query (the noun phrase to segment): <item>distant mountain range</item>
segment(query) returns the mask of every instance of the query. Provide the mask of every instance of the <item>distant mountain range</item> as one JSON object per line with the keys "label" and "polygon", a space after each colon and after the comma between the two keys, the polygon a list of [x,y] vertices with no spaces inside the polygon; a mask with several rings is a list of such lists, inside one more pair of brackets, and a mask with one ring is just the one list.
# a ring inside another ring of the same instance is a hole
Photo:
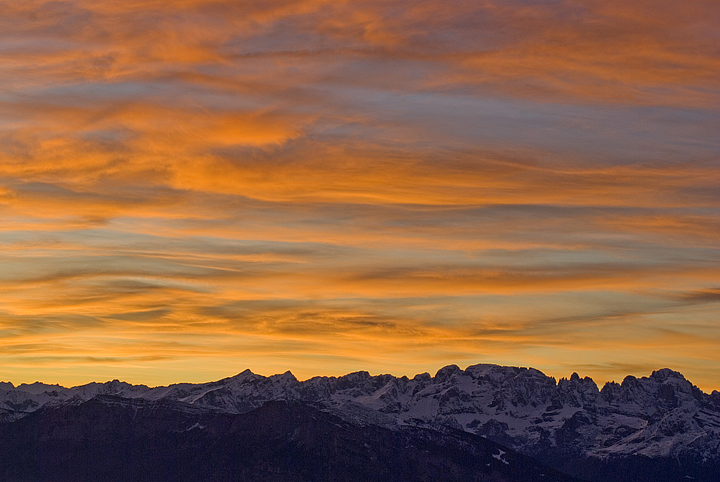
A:
{"label": "distant mountain range", "polygon": [[0,480],[15,481],[214,480],[263,481],[525,481],[658,482],[684,481],[713,482],[720,480],[720,392],[704,393],[677,372],[663,368],[642,379],[629,376],[620,384],[609,382],[599,389],[592,379],[575,375],[558,381],[534,369],[488,365],[473,365],[464,370],[452,365],[440,369],[434,377],[426,373],[411,378],[355,372],[341,377],[317,377],[300,383],[290,372],[265,378],[247,370],[231,378],[203,384],[186,383],[153,388],[116,381],[69,388],[38,383],[25,385],[0,384]]}

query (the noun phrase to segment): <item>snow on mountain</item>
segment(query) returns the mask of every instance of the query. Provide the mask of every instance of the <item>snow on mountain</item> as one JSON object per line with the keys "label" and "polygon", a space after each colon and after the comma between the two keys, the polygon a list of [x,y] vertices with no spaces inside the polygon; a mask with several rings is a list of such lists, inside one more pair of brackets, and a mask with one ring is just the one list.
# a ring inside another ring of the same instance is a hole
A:
{"label": "snow on mountain", "polygon": [[433,377],[426,373],[411,378],[355,372],[341,377],[316,377],[300,383],[290,372],[268,377],[257,375],[247,370],[235,376],[214,382],[198,384],[184,383],[161,387],[134,386],[117,380],[68,388],[37,383],[15,387],[7,383],[0,385],[0,420],[16,420],[44,406],[89,400],[101,394],[151,401],[166,400],[188,404],[195,408],[230,413],[245,413],[273,400],[299,401],[316,404],[357,424],[395,426],[453,427],[477,434],[529,455],[583,456],[602,460],[622,456],[670,457],[691,453],[704,459],[720,459],[720,393],[705,394],[678,373],[669,369],[656,370],[647,378],[626,377],[621,384],[609,382],[600,391],[592,379],[574,374],[568,379],[555,380],[534,369],[481,364],[462,369],[454,365],[444,367]]}

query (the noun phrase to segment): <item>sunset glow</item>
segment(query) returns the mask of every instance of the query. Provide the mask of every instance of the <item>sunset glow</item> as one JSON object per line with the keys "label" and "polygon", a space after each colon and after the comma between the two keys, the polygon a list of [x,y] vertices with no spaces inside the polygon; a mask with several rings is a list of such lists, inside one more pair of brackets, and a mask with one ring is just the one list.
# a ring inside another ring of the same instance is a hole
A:
{"label": "sunset glow", "polygon": [[493,363],[535,367],[554,377],[567,377],[574,371],[602,382],[670,366],[707,391],[720,390],[720,5],[718,1],[523,0],[457,1],[421,0],[167,1],[31,0],[0,2],[0,381],[75,384],[116,379],[152,385],[223,378],[248,368],[265,376],[290,370],[300,379],[362,370],[408,376],[453,364]]}

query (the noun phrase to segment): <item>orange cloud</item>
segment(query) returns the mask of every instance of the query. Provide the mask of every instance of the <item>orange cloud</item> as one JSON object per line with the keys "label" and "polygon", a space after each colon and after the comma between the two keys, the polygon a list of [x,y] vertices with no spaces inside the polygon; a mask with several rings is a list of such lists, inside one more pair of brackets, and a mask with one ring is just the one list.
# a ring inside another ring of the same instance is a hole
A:
{"label": "orange cloud", "polygon": [[137,381],[165,383],[192,376],[195,381],[230,375],[216,366],[284,371],[292,367],[298,376],[371,369],[409,375],[445,364],[482,361],[538,366],[562,377],[584,364],[593,375],[621,377],[623,369],[648,371],[672,363],[709,388],[717,377],[716,292],[719,281],[718,101],[717,2],[622,2],[618,1],[490,2],[284,0],[277,2],[218,2],[209,0],[101,2],[0,1],[0,328],[2,377],[33,381],[40,366],[51,382],[127,375]]}

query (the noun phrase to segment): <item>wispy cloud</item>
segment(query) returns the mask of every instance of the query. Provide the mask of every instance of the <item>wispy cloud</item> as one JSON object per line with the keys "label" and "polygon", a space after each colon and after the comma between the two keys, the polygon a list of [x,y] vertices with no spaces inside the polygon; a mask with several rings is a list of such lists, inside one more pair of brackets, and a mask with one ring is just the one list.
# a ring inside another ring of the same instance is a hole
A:
{"label": "wispy cloud", "polygon": [[66,383],[122,377],[149,383],[225,376],[248,367],[264,373],[293,369],[300,377],[362,369],[409,374],[436,370],[440,364],[482,361],[537,366],[559,377],[581,368],[600,378],[620,378],[625,372],[674,365],[700,386],[715,388],[720,338],[716,328],[720,259],[720,97],[717,2],[525,1],[452,2],[285,0],[277,2],[218,2],[209,0],[100,2],[32,0],[24,2],[0,1],[0,360],[6,368],[0,376],[18,382],[39,378]]}

